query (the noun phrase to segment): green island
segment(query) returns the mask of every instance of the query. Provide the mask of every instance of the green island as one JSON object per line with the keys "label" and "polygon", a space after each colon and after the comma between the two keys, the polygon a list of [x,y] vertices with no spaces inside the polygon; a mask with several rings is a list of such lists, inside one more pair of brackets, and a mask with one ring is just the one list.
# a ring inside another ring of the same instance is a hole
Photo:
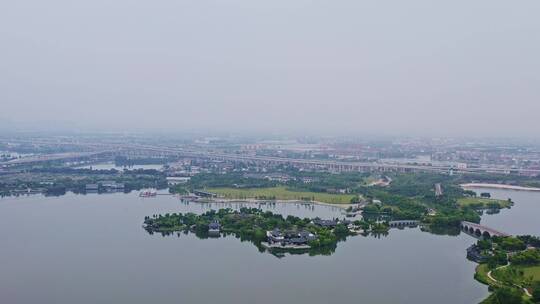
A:
{"label": "green island", "polygon": [[[347,208],[347,204],[362,206],[362,212],[365,217],[376,220],[419,220],[433,228],[449,228],[458,229],[461,221],[479,222],[482,208],[506,208],[510,205],[507,201],[477,198],[474,192],[462,189],[463,177],[426,173],[393,174],[389,176],[374,176],[368,173],[348,172],[337,175],[323,172],[305,172],[289,170],[281,173],[273,179],[262,178],[240,173],[217,174],[215,173],[199,174],[185,184],[177,185],[170,188],[170,193],[185,194],[200,190],[215,194],[218,199],[298,200],[327,203]],[[365,184],[365,180],[385,180],[385,183]],[[442,194],[436,195],[435,184],[440,184],[443,190]]]}
{"label": "green island", "polygon": [[506,200],[476,197],[465,197],[463,198],[459,198],[457,202],[460,207],[470,207],[476,209],[500,209],[509,208],[514,205],[510,199]]}
{"label": "green island", "polygon": [[540,239],[537,237],[526,235],[525,236],[509,237],[495,237],[477,240],[477,244],[468,248],[468,258],[480,263],[476,269],[475,278],[480,282],[489,286],[490,290],[494,291],[482,304],[507,303],[536,303],[540,302]]}
{"label": "green island", "polygon": [[185,214],[177,213],[147,216],[144,221],[144,228],[150,233],[160,233],[164,235],[183,232],[191,232],[201,238],[207,238],[212,236],[233,235],[242,240],[251,241],[262,251],[267,249],[272,253],[288,252],[295,253],[302,253],[307,252],[311,255],[330,254],[334,251],[338,242],[345,240],[347,236],[358,234],[377,233],[386,233],[389,227],[385,224],[333,219],[329,220],[302,218],[291,216],[284,217],[269,211],[264,212],[256,208],[244,208],[237,210],[227,209],[212,210],[200,215],[189,213]]}
{"label": "green island", "polygon": [[[148,188],[166,189],[168,187],[165,173],[152,169],[120,170],[113,169],[107,170],[96,170],[80,168],[60,167],[45,164],[38,166],[36,165],[16,173],[5,176],[0,181],[0,197],[9,196],[15,196],[33,193],[42,193],[47,196],[59,196],[64,195],[68,192],[83,194],[88,192],[88,185],[95,185],[95,192],[102,193],[112,192],[111,190],[128,193],[132,191]],[[105,184],[116,184],[113,190]]]}

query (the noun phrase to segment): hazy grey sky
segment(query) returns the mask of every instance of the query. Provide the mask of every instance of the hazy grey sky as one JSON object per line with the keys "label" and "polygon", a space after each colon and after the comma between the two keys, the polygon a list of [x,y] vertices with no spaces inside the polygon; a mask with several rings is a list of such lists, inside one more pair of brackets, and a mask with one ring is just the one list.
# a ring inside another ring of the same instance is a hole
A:
{"label": "hazy grey sky", "polygon": [[50,0],[13,0],[0,3],[0,127],[59,127],[99,130],[198,130],[329,132],[348,134],[425,134],[516,135],[537,136],[540,125],[540,1],[374,1],[234,0],[152,1],[118,0],[66,1]]}

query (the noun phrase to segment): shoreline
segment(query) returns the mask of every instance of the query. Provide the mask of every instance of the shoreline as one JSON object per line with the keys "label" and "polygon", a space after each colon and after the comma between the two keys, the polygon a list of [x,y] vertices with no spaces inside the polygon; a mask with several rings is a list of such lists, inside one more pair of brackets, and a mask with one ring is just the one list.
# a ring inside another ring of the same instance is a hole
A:
{"label": "shoreline", "polygon": [[511,185],[500,184],[480,183],[468,183],[464,184],[460,184],[461,187],[466,189],[467,188],[480,188],[501,189],[508,190],[527,191],[540,191],[540,188],[531,187],[527,187]]}
{"label": "shoreline", "polygon": [[[315,201],[290,200],[270,200],[248,199],[213,199],[208,201],[208,203],[242,203],[257,204],[269,202],[280,203],[295,203],[311,205],[319,205],[323,206],[336,207],[345,210],[350,207],[356,206],[361,204],[335,204],[323,202]],[[207,202],[201,201],[196,202],[199,203],[205,203]]]}

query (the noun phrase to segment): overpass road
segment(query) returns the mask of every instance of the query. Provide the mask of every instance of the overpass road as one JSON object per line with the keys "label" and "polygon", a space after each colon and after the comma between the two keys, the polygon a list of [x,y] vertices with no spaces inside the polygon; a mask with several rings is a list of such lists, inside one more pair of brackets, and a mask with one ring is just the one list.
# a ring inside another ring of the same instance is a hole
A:
{"label": "overpass road", "polygon": [[380,170],[381,171],[424,171],[447,172],[451,170],[462,173],[480,173],[484,172],[497,173],[506,173],[510,172],[519,173],[523,172],[540,174],[540,170],[499,167],[491,167],[467,168],[458,169],[452,166],[428,165],[401,164],[378,162],[354,162],[323,160],[287,158],[281,157],[246,155],[227,153],[221,153],[198,150],[192,150],[170,147],[147,145],[125,144],[110,144],[107,150],[100,149],[93,152],[65,153],[44,155],[1,162],[0,165],[11,165],[49,161],[54,160],[69,159],[93,156],[109,152],[121,154],[127,152],[147,152],[171,155],[172,156],[185,157],[214,160],[283,164],[300,165],[316,167],[322,167],[342,171]]}

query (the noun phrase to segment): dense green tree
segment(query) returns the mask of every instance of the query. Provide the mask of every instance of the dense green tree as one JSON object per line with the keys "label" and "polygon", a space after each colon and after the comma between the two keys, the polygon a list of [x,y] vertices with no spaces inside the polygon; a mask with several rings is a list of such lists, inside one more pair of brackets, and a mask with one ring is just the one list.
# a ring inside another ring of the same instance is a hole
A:
{"label": "dense green tree", "polygon": [[487,240],[478,240],[477,243],[478,247],[482,250],[488,250],[492,248],[492,244],[491,241]]}
{"label": "dense green tree", "polygon": [[514,288],[501,287],[503,288],[497,288],[491,297],[492,301],[493,304],[519,304],[523,303],[522,295],[522,291]]}
{"label": "dense green tree", "polygon": [[537,281],[533,283],[532,288],[532,299],[533,303],[540,303],[540,281]]}
{"label": "dense green tree", "polygon": [[512,251],[524,250],[526,248],[526,244],[521,240],[517,238],[513,237],[506,237],[502,238],[499,238],[498,243],[501,248],[505,250]]}
{"label": "dense green tree", "polygon": [[510,260],[513,264],[520,265],[539,265],[540,263],[540,249],[532,249],[530,250],[525,250],[521,252],[519,252],[513,255]]}

